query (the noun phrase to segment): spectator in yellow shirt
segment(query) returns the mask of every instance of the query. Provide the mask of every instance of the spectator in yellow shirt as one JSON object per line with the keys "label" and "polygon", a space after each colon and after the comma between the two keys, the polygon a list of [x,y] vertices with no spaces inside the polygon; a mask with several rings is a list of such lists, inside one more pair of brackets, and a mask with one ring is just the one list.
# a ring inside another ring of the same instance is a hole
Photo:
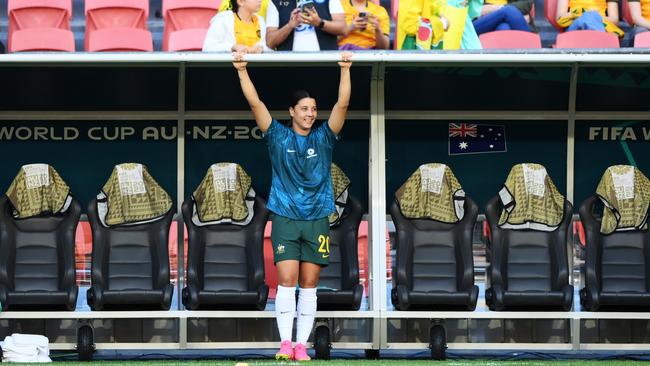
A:
{"label": "spectator in yellow shirt", "polygon": [[342,5],[345,13],[346,27],[345,34],[338,39],[339,50],[347,50],[382,49],[388,49],[389,44],[390,21],[387,11],[381,6],[369,0],[341,0]]}
{"label": "spectator in yellow shirt", "polygon": [[252,53],[259,53],[270,50],[266,45],[266,26],[263,18],[256,14],[260,9],[261,4],[261,0],[231,0],[232,10],[222,11],[217,14],[211,21],[204,43],[203,48],[203,52],[229,52]]}

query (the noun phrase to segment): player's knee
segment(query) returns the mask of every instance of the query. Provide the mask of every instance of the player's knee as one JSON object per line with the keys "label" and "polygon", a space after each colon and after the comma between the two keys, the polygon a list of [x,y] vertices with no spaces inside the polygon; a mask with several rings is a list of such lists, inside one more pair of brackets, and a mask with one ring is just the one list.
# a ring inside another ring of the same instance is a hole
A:
{"label": "player's knee", "polygon": [[289,274],[282,276],[284,275],[279,274],[278,279],[278,283],[280,286],[287,287],[294,287],[297,285],[298,281],[297,274]]}
{"label": "player's knee", "polygon": [[316,288],[318,284],[318,280],[317,278],[315,279],[301,279],[300,282],[300,287],[303,288]]}

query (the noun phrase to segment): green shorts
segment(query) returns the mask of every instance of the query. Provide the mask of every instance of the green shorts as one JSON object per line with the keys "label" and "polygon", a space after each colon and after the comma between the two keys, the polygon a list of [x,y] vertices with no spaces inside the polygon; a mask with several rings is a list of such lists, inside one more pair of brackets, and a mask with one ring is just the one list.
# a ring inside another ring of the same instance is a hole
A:
{"label": "green shorts", "polygon": [[330,247],[329,228],[329,220],[327,217],[315,220],[295,220],[278,215],[272,214],[272,229],[271,238],[273,246],[274,258],[275,263],[285,260],[297,260],[303,262],[308,262],[326,266],[329,264]]}

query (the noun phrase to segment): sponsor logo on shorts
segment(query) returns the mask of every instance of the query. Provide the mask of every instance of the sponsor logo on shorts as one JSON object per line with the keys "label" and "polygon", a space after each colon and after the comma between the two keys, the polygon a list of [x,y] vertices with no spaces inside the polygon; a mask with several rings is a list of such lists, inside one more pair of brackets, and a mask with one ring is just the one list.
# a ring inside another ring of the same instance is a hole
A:
{"label": "sponsor logo on shorts", "polygon": [[279,254],[283,254],[285,252],[285,248],[284,245],[280,244],[277,247],[276,253]]}

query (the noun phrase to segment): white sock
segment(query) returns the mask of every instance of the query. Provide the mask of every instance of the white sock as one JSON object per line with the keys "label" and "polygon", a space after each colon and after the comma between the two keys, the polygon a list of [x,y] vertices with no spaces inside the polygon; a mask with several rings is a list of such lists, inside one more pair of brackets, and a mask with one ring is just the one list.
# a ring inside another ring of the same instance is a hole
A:
{"label": "white sock", "polygon": [[281,341],[291,341],[292,338],[293,322],[296,310],[295,287],[285,287],[279,285],[276,294],[275,305],[276,317]]}
{"label": "white sock", "polygon": [[297,334],[296,339],[297,343],[306,344],[312,329],[317,308],[317,288],[300,288],[297,309],[298,313],[297,322]]}

